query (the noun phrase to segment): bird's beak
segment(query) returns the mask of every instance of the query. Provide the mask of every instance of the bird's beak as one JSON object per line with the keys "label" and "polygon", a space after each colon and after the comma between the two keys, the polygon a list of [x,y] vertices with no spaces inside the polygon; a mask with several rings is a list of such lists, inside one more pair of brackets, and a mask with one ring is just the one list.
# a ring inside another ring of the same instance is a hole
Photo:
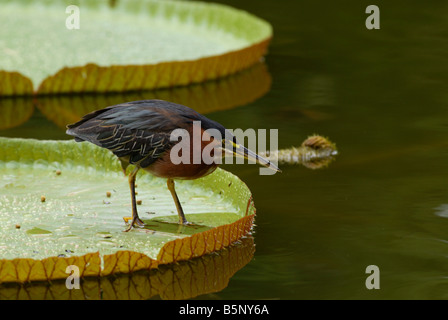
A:
{"label": "bird's beak", "polygon": [[222,149],[226,154],[230,154],[250,160],[255,162],[272,170],[278,172],[282,171],[273,163],[263,157],[260,156],[254,152],[249,149],[238,143],[228,140],[226,143],[226,147]]}

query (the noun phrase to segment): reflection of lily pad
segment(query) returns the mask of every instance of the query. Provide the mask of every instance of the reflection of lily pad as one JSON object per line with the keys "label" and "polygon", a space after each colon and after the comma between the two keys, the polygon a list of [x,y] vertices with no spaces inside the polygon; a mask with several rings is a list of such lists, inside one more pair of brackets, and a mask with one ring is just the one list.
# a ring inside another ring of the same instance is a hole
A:
{"label": "reflection of lily pad", "polygon": [[34,282],[25,286],[21,284],[0,284],[0,300],[96,300],[100,299],[109,300],[144,300],[158,296],[163,299],[188,299],[202,295],[221,291],[228,285],[229,279],[252,259],[255,249],[253,237],[246,237],[239,243],[219,252],[219,254],[212,254],[179,263],[161,266],[158,270],[144,270],[129,274],[120,274],[113,277],[91,278],[86,278],[80,281],[80,290],[67,290],[65,279],[52,281],[51,286],[44,282]]}
{"label": "reflection of lily pad", "polygon": [[114,105],[127,101],[133,101],[155,99],[170,101],[188,106],[203,114],[224,110],[247,104],[262,96],[269,90],[271,83],[271,78],[264,63],[259,63],[234,75],[215,80],[209,81],[188,86],[169,88],[150,91],[95,95],[91,94],[40,96],[36,99],[38,109],[51,121],[55,123],[65,131],[67,124],[79,121],[84,115],[107,106]]}
{"label": "reflection of lily pad", "polygon": [[53,122],[65,132],[67,123],[76,123],[83,115],[106,106],[118,104],[124,101],[133,101],[149,99],[157,99],[170,101],[191,107],[203,114],[229,109],[248,104],[264,95],[271,87],[271,78],[265,63],[258,63],[254,66],[230,76],[188,86],[181,86],[149,91],[100,94],[52,95],[43,95],[36,97],[27,96],[23,97],[11,97],[0,99],[0,130],[6,130],[23,125],[33,114],[35,106],[44,114],[47,119]]}
{"label": "reflection of lily pad", "polygon": [[[65,266],[73,264],[79,267],[82,275],[105,275],[118,272],[126,272],[154,268],[161,264],[190,259],[218,250],[235,242],[250,231],[254,213],[249,190],[238,178],[222,170],[202,179],[178,183],[178,192],[188,219],[197,225],[183,227],[177,226],[173,231],[173,224],[156,222],[169,220],[169,216],[176,216],[176,211],[164,181],[145,174],[140,175],[138,184],[139,198],[143,200],[140,210],[142,219],[149,224],[147,229],[138,229],[125,233],[122,217],[130,214],[129,192],[126,179],[119,170],[120,166],[110,152],[88,144],[77,144],[72,141],[43,141],[0,138],[0,273],[0,282],[16,282],[62,278],[67,277]],[[106,192],[110,192],[111,196],[106,198]],[[46,202],[40,201],[43,194]]]}
{"label": "reflection of lily pad", "polygon": [[0,130],[3,130],[16,127],[21,125],[29,120],[32,115],[34,111],[34,107],[32,99],[25,97],[15,97],[13,98],[6,98],[0,99]]}
{"label": "reflection of lily pad", "polygon": [[[39,93],[98,92],[109,92],[151,89],[193,83],[228,75],[254,64],[265,53],[272,34],[271,26],[266,22],[245,12],[221,5],[186,1],[120,1],[112,8],[104,1],[96,0],[63,2],[55,0],[45,1],[45,5],[35,1],[13,0],[3,2],[0,18],[8,27],[0,30],[2,58],[0,62],[0,71],[17,72],[30,79]],[[65,20],[68,16],[65,11],[67,5],[78,5],[80,29],[66,29]],[[21,93],[12,87],[0,95]],[[8,73],[1,73],[0,81],[4,83]],[[24,86],[24,81],[20,79],[20,85]]]}

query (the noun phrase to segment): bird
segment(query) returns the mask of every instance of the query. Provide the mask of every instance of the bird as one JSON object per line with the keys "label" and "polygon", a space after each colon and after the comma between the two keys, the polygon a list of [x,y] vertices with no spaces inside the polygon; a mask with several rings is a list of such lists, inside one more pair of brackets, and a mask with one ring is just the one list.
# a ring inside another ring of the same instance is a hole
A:
{"label": "bird", "polygon": [[[186,218],[175,189],[175,180],[193,180],[209,175],[219,166],[220,161],[211,161],[201,157],[194,162],[196,156],[203,154],[204,149],[211,150],[210,157],[214,159],[229,154],[254,161],[277,172],[279,168],[273,163],[241,145],[233,134],[221,124],[206,117],[193,109],[183,105],[167,101],[154,99],[128,102],[110,106],[85,115],[78,122],[67,125],[66,133],[74,137],[75,142],[90,142],[97,146],[110,150],[119,160],[125,174],[129,165],[135,166],[128,176],[132,205],[132,221],[124,231],[129,231],[134,227],[144,227],[144,223],[140,218],[137,211],[135,185],[137,172],[142,169],[158,177],[167,179],[167,187],[173,198],[181,225],[190,224]],[[199,143],[185,137],[173,139],[173,132],[183,132],[192,135],[198,132],[203,136]],[[172,152],[174,148],[179,149],[177,153],[184,161],[179,161]],[[189,154],[183,151],[192,150]],[[183,149],[179,146],[185,147],[191,149]],[[213,135],[208,132],[217,133]]]}

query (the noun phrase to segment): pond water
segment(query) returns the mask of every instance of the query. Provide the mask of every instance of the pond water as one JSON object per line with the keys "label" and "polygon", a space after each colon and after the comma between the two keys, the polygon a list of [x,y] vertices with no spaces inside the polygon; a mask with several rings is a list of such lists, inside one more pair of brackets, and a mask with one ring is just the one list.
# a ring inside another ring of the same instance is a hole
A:
{"label": "pond water", "polygon": [[[448,2],[430,1],[421,4],[399,1],[378,3],[381,13],[381,30],[369,30],[365,28],[366,8],[371,3],[364,1],[287,1],[234,0],[222,2],[251,12],[271,22],[274,28],[274,37],[261,72],[265,84],[249,99],[240,98],[240,105],[229,104],[207,115],[229,128],[279,129],[279,149],[297,146],[309,135],[316,133],[329,137],[338,147],[339,155],[326,169],[312,170],[299,165],[282,165],[283,172],[272,176],[260,176],[256,166],[223,166],[247,183],[253,194],[257,212],[254,239],[256,245],[253,259],[240,269],[220,291],[197,297],[204,299],[448,299],[448,160],[447,19]],[[22,106],[25,122],[0,132],[0,136],[46,139],[69,139],[64,130],[45,108],[30,107],[22,100],[7,101]],[[366,267],[374,264],[380,269],[380,290],[366,289]],[[152,98],[154,93],[148,93],[143,97]],[[242,75],[234,75],[228,79],[237,79]]]}

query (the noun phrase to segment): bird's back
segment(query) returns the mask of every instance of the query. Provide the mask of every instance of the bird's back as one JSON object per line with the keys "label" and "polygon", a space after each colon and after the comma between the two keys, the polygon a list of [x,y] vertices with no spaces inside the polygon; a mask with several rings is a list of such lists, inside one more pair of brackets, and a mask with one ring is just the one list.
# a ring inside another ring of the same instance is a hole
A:
{"label": "bird's back", "polygon": [[164,152],[172,147],[173,143],[170,139],[171,132],[176,129],[181,128],[187,129],[191,128],[193,121],[200,121],[206,127],[214,127],[224,131],[224,127],[189,108],[185,106],[161,100],[142,100],[111,106],[88,114],[76,123],[67,126],[67,134],[74,136],[77,142],[86,141],[110,150],[117,156],[121,158],[126,158],[129,163],[136,164],[144,168],[150,165],[161,156]]}

